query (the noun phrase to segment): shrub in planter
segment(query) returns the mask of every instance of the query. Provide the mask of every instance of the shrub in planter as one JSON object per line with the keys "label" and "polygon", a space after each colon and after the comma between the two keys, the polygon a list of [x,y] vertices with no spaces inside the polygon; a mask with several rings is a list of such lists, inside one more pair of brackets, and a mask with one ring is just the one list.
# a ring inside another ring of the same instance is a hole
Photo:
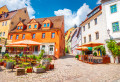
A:
{"label": "shrub in planter", "polygon": [[28,67],[25,67],[27,73],[32,73],[32,67],[30,66],[26,66]]}
{"label": "shrub in planter", "polygon": [[94,51],[93,56],[97,56],[97,53],[95,52]]}
{"label": "shrub in planter", "polygon": [[47,58],[43,59],[41,63],[43,63],[41,64],[47,68],[44,70],[49,70],[50,62],[51,62],[51,58]]}
{"label": "shrub in planter", "polygon": [[9,58],[9,54],[7,53],[3,56],[8,59]]}
{"label": "shrub in planter", "polygon": [[17,63],[13,60],[9,60],[6,65],[6,68],[9,69],[13,69],[16,64]]}
{"label": "shrub in planter", "polygon": [[79,59],[79,55],[76,55],[75,58],[78,59]]}
{"label": "shrub in planter", "polygon": [[43,66],[41,64],[35,67],[33,67],[34,72],[37,73],[44,73],[46,68],[47,67]]}
{"label": "shrub in planter", "polygon": [[0,66],[3,66],[4,63],[2,58],[0,61]]}

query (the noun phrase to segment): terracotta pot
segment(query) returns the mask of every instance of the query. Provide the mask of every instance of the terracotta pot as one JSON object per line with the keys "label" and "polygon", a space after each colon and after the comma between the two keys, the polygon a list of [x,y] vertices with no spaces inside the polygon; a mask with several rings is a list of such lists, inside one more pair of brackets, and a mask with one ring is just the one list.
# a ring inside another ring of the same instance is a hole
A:
{"label": "terracotta pot", "polygon": [[32,73],[32,68],[27,68],[27,73]]}
{"label": "terracotta pot", "polygon": [[4,62],[4,66],[5,68],[7,63],[5,62]]}
{"label": "terracotta pot", "polygon": [[54,64],[50,64],[49,69],[54,69]]}
{"label": "terracotta pot", "polygon": [[0,66],[3,66],[4,64],[4,62],[0,62]]}

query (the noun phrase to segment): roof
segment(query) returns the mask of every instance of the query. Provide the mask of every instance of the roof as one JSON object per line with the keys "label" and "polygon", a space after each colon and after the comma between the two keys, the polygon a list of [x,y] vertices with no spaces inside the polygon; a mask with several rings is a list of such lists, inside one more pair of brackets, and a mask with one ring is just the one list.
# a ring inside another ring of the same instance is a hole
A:
{"label": "roof", "polygon": [[101,0],[101,3],[103,3],[111,0]]}
{"label": "roof", "polygon": [[42,18],[34,19],[41,24],[42,25],[43,25],[43,21],[46,19],[49,19],[53,24],[51,28],[61,28],[64,21],[64,16],[56,16],[52,17]]}
{"label": "roof", "polygon": [[[0,21],[7,20],[13,18],[14,16],[17,12],[19,10],[26,9],[24,8],[16,10],[13,11],[7,12],[6,12],[2,14],[0,14]],[[5,17],[5,14],[7,14],[7,17]]]}
{"label": "roof", "polygon": [[[88,18],[89,17],[86,17],[86,18],[80,25],[82,24],[92,17],[96,14],[101,11],[101,10],[97,12],[92,16]],[[91,13],[101,6],[102,5],[100,5],[96,7],[86,16],[90,15]]]}
{"label": "roof", "polygon": [[0,14],[2,14],[4,12],[9,12],[9,11],[6,5],[5,5],[1,7],[0,8]]}
{"label": "roof", "polygon": [[[60,29],[61,28],[64,21],[64,16],[54,16],[54,17],[40,18],[35,19],[36,21],[37,22],[41,25],[43,25],[44,20],[48,19],[52,22],[52,26],[51,29]],[[32,19],[28,20],[22,21],[25,26],[26,24],[26,27],[28,23],[32,20],[34,19]],[[15,28],[13,31],[10,32],[16,32]],[[23,31],[28,31],[27,28]],[[42,30],[42,28],[37,29],[40,30]],[[31,32],[32,30],[28,30]],[[33,31],[34,31],[35,30],[33,30]]]}

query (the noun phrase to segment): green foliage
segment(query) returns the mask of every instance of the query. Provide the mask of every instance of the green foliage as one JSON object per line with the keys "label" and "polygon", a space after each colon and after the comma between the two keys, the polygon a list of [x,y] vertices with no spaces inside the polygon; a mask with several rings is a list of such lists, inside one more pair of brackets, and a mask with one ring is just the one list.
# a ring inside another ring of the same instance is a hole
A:
{"label": "green foliage", "polygon": [[25,69],[31,69],[33,67],[29,66],[26,66]]}
{"label": "green foliage", "polygon": [[0,62],[3,62],[3,59],[1,59]]}
{"label": "green foliage", "polygon": [[46,69],[46,67],[41,65],[40,63],[37,67],[36,65],[36,68],[41,68]]}
{"label": "green foliage", "polygon": [[34,55],[33,54],[33,59],[36,60],[38,58]]}
{"label": "green foliage", "polygon": [[38,57],[40,59],[42,59],[45,52],[44,50],[41,50],[41,52]]}
{"label": "green foliage", "polygon": [[99,50],[100,49],[103,55],[106,55],[106,52],[105,47],[100,45],[101,46],[98,46],[94,47],[94,50]]}
{"label": "green foliage", "polygon": [[16,65],[16,61],[11,59],[10,59],[6,61],[9,62],[10,62],[14,64],[15,65]]}
{"label": "green foliage", "polygon": [[7,52],[4,56],[7,58],[9,58],[9,54]]}
{"label": "green foliage", "polygon": [[68,53],[68,49],[66,47],[65,49],[65,53]]}
{"label": "green foliage", "polygon": [[116,41],[115,40],[111,40],[106,42],[107,44],[108,49],[112,52],[112,54],[114,57],[115,59],[115,57],[120,55],[120,46],[118,46]]}
{"label": "green foliage", "polygon": [[19,67],[22,68],[23,66],[23,64],[20,64]]}
{"label": "green foliage", "polygon": [[97,56],[97,53],[95,52],[94,51],[93,56]]}
{"label": "green foliage", "polygon": [[77,55],[74,57],[78,59],[79,57],[79,55]]}
{"label": "green foliage", "polygon": [[82,51],[82,55],[84,55],[85,51]]}
{"label": "green foliage", "polygon": [[44,58],[44,60],[49,60],[47,61],[51,62],[52,58]]}

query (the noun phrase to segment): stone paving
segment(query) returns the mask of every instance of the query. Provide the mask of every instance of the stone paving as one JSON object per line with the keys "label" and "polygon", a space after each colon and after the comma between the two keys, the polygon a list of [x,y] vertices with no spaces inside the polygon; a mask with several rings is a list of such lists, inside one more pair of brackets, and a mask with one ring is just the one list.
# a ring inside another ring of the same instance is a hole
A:
{"label": "stone paving", "polygon": [[12,70],[5,70],[4,71],[4,67],[2,67],[3,70],[1,71],[0,72],[0,82],[120,82],[120,64],[103,64],[93,65],[84,63],[79,61],[74,58],[75,57],[71,55],[67,55],[67,56],[61,58],[55,61],[55,69],[51,71],[48,71],[45,73],[40,74],[32,73],[25,75],[21,76],[17,76],[16,77],[15,72],[9,72]]}

